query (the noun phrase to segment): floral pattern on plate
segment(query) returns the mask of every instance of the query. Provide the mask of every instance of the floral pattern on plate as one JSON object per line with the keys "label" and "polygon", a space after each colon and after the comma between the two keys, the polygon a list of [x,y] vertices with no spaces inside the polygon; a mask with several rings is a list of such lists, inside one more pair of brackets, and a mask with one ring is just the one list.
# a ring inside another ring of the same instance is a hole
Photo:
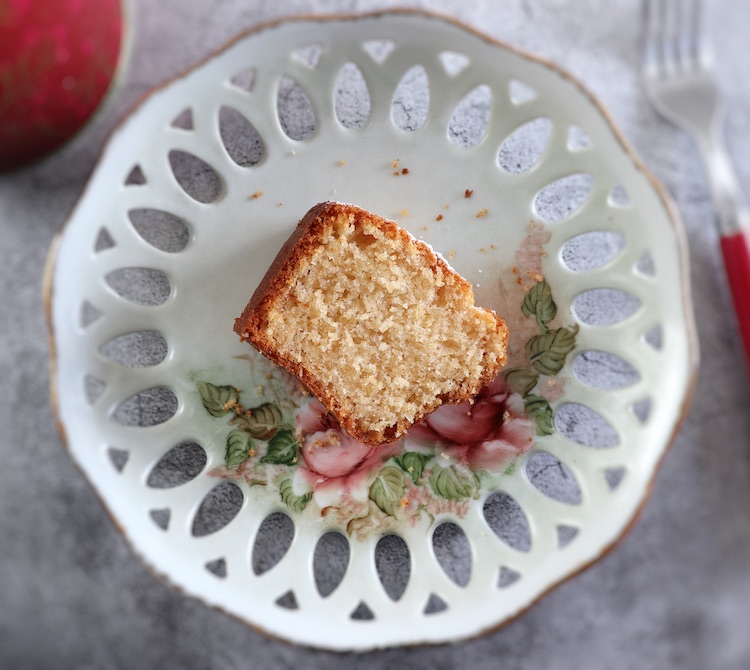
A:
{"label": "floral pattern on plate", "polygon": [[311,507],[356,535],[393,528],[403,521],[414,524],[447,511],[463,518],[469,499],[477,499],[483,489],[493,489],[496,478],[513,474],[517,458],[534,446],[535,437],[554,433],[553,404],[563,393],[564,380],[558,376],[574,347],[578,328],[561,325],[552,289],[541,273],[549,232],[541,224],[532,222],[515,256],[513,286],[503,288],[508,309],[504,310],[512,336],[508,368],[480,391],[472,402],[441,406],[396,442],[371,448],[350,436],[318,400],[310,397],[295,379],[279,368],[266,375],[266,383],[255,390],[270,399],[254,407],[245,407],[240,388],[200,381],[196,384],[203,406],[214,419],[228,418],[224,465],[209,472],[212,476],[269,488],[291,512],[300,513]]}

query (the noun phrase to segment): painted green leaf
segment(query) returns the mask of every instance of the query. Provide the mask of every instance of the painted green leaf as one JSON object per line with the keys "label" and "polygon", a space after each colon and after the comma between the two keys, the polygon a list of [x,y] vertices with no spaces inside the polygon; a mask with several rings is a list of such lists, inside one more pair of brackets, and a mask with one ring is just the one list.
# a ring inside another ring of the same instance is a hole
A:
{"label": "painted green leaf", "polygon": [[406,472],[411,476],[416,485],[419,481],[425,466],[432,456],[415,452],[406,452],[393,460]]}
{"label": "painted green leaf", "polygon": [[299,445],[293,431],[287,429],[277,431],[269,441],[267,453],[259,461],[263,463],[291,465],[296,463],[299,452]]}
{"label": "painted green leaf", "polygon": [[480,489],[480,481],[476,474],[453,465],[446,467],[435,466],[430,477],[430,484],[433,491],[438,495],[447,499],[458,501],[477,497]]}
{"label": "painted green leaf", "polygon": [[554,425],[554,416],[553,411],[548,401],[541,397],[536,395],[529,395],[525,400],[525,409],[527,414],[535,421],[538,435],[549,435],[555,432]]}
{"label": "painted green leaf", "polygon": [[263,440],[268,440],[274,436],[283,423],[283,418],[280,410],[274,403],[265,403],[257,407],[252,409],[247,413],[237,416],[230,422],[240,426],[242,430],[248,432],[252,437]]}
{"label": "painted green leaf", "polygon": [[550,376],[556,375],[561,370],[565,363],[566,357],[575,347],[575,341],[579,328],[577,323],[573,329],[561,328],[545,332],[530,339],[526,346],[527,352],[533,365],[542,374]]}
{"label": "painted green leaf", "polygon": [[527,293],[521,308],[523,313],[528,317],[535,317],[540,326],[544,326],[554,318],[557,312],[557,307],[552,297],[551,288],[545,279],[536,283],[532,289]]}
{"label": "painted green leaf", "polygon": [[293,511],[298,512],[303,511],[312,498],[312,492],[301,495],[296,495],[294,492],[291,478],[287,478],[282,480],[279,486],[280,496],[283,503]]}
{"label": "painted green leaf", "polygon": [[539,372],[533,368],[512,368],[505,373],[505,379],[510,388],[525,397],[535,386],[538,380]]}
{"label": "painted green leaf", "polygon": [[239,390],[234,387],[226,385],[222,386],[217,386],[210,383],[201,381],[196,384],[198,390],[203,404],[206,410],[214,417],[220,417],[231,411],[233,407],[238,404],[240,395]]}
{"label": "painted green leaf", "polygon": [[227,467],[235,467],[240,465],[246,461],[249,457],[249,452],[253,445],[253,441],[246,433],[239,429],[235,429],[229,433],[226,444],[225,463]]}
{"label": "painted green leaf", "polygon": [[369,497],[383,512],[394,517],[400,505],[401,500],[405,497],[406,485],[404,478],[404,473],[400,468],[392,466],[387,466],[380,470],[376,478],[370,488]]}
{"label": "painted green leaf", "polygon": [[503,475],[508,476],[513,475],[516,471],[518,467],[518,459],[513,459],[503,472]]}

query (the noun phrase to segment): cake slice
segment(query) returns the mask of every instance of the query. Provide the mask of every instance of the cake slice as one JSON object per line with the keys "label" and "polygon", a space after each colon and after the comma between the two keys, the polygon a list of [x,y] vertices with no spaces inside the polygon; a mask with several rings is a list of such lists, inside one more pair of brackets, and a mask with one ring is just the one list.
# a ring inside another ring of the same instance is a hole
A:
{"label": "cake slice", "polygon": [[281,250],[235,325],[236,333],[300,379],[331,412],[350,435],[371,446],[393,441],[443,403],[458,403],[473,398],[482,386],[494,378],[505,361],[508,333],[504,322],[492,311],[474,306],[472,286],[431,249],[394,223],[352,205],[326,201],[310,209]]}

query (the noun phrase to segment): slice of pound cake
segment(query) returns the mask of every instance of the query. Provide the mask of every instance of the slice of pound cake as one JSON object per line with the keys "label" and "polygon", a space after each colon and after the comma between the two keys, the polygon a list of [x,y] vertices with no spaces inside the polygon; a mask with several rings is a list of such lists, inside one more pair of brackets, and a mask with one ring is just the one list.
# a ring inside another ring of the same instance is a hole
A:
{"label": "slice of pound cake", "polygon": [[427,245],[417,240],[395,223],[352,205],[326,201],[310,209],[281,250],[235,325],[235,332],[300,379],[334,415],[346,431],[369,446],[392,441],[443,403],[458,403],[472,398],[484,384],[494,378],[505,361],[508,333],[504,322],[492,311],[474,306],[473,287]]}

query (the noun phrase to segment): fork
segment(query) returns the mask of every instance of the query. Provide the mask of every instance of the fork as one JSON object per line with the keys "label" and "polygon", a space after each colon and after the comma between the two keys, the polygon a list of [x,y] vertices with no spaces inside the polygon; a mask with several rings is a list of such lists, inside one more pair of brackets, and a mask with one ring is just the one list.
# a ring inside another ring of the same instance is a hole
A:
{"label": "fork", "polygon": [[747,361],[750,365],[750,214],[725,144],[722,128],[725,106],[715,79],[713,58],[702,31],[702,0],[643,0],[643,32],[642,77],[647,95],[655,109],[666,119],[692,136],[701,153],[716,212],[723,257]]}

